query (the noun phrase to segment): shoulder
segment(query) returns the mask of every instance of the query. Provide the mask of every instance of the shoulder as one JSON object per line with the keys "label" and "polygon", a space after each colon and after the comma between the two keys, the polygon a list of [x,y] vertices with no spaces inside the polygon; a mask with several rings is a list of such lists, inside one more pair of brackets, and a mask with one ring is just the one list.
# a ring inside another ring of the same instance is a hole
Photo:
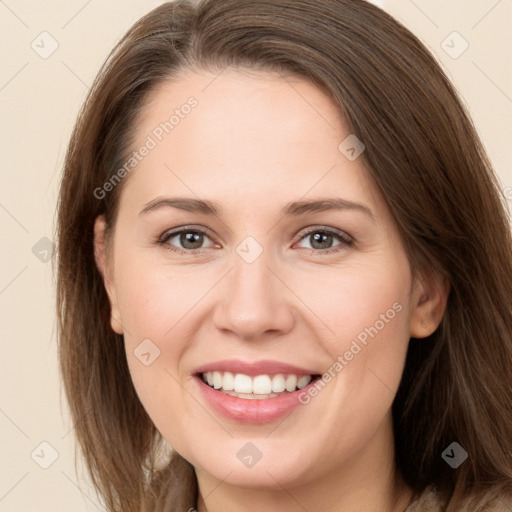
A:
{"label": "shoulder", "polygon": [[[470,492],[463,500],[461,504],[458,508],[458,512],[485,512],[491,510],[494,512],[512,512],[512,491],[508,487],[506,491],[500,486],[495,486],[484,491],[474,492]],[[449,499],[446,495],[437,490],[434,486],[428,486],[424,491],[418,494],[403,512],[445,512]]]}
{"label": "shoulder", "polygon": [[440,493],[436,490],[434,486],[429,486],[422,492],[414,497],[412,502],[410,504],[403,512],[441,512],[446,503],[446,499],[442,497]]}

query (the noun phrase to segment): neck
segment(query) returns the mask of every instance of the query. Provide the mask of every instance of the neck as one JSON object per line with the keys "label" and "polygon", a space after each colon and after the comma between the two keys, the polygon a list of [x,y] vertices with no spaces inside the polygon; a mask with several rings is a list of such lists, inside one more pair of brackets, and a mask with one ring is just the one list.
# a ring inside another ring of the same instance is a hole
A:
{"label": "neck", "polygon": [[325,512],[337,512],[349,510],[364,510],[370,512],[404,512],[411,500],[413,493],[395,469],[394,443],[391,418],[387,418],[372,439],[363,450],[357,453],[349,460],[340,465],[327,467],[327,463],[315,465],[320,469],[315,472],[315,478],[302,481],[299,486],[289,485],[283,486],[269,477],[269,488],[259,489],[237,487],[229,484],[229,477],[224,481],[216,479],[207,473],[196,469],[198,484],[198,497],[197,512],[237,512],[241,510],[248,512],[258,512],[262,510],[279,510],[283,512],[295,512],[299,510],[321,510]]}

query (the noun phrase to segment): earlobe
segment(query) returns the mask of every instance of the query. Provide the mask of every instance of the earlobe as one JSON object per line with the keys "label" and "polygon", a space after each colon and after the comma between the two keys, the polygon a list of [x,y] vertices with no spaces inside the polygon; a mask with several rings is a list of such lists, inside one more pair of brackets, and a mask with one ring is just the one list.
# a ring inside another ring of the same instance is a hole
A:
{"label": "earlobe", "polygon": [[107,247],[105,236],[105,231],[106,225],[104,215],[100,215],[95,219],[94,230],[94,254],[96,265],[103,279],[104,286],[108,296],[111,308],[111,317],[110,319],[112,330],[118,334],[123,334],[123,327],[121,322],[121,318],[117,302],[115,288],[113,282],[111,269],[109,263]]}
{"label": "earlobe", "polygon": [[450,290],[450,283],[445,277],[433,272],[429,277],[419,281],[412,295],[412,307],[410,321],[410,336],[416,338],[424,338],[430,336],[438,327],[445,311]]}

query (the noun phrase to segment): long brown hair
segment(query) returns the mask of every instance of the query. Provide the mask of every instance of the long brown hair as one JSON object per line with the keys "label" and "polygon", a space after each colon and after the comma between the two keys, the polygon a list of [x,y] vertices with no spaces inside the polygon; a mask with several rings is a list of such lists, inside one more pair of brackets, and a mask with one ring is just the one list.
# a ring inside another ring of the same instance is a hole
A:
{"label": "long brown hair", "polygon": [[[464,496],[472,490],[481,496],[501,492],[512,483],[512,308],[512,243],[505,197],[466,110],[437,62],[413,34],[385,12],[363,0],[180,0],[159,6],[137,22],[112,51],[98,75],[78,117],[67,152],[59,198],[56,234],[58,245],[57,290],[58,337],[61,372],[79,445],[94,483],[110,511],[156,510],[159,494],[178,511],[195,505],[197,483],[192,467],[177,454],[161,471],[154,464],[162,439],[137,397],[128,369],[122,337],[110,330],[110,303],[94,259],[93,227],[96,216],[106,214],[108,236],[114,228],[119,197],[128,176],[100,200],[93,192],[115,175],[126,159],[141,105],[149,92],[184,69],[207,69],[219,72],[227,67],[274,71],[306,78],[331,96],[349,128],[367,147],[361,157],[386,199],[401,232],[413,272],[433,270],[448,278],[451,289],[444,316],[438,329],[426,340],[411,339],[404,373],[393,407],[397,465],[406,482],[419,493],[432,484],[450,500],[448,511],[459,511]],[[454,471],[440,455],[455,440],[470,454],[467,460]]]}

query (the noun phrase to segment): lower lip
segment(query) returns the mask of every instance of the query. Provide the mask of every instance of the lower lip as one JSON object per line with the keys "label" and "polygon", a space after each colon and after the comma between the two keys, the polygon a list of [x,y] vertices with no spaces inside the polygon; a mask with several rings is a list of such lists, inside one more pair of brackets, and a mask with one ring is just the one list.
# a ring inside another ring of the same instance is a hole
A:
{"label": "lower lip", "polygon": [[317,379],[312,380],[307,386],[302,389],[275,397],[266,399],[245,399],[231,396],[212,388],[203,381],[201,377],[196,375],[195,377],[202,392],[212,408],[221,415],[233,420],[246,423],[268,423],[280,418],[291,412],[294,408],[302,404],[299,400],[299,394],[308,392],[308,388],[314,384]]}

